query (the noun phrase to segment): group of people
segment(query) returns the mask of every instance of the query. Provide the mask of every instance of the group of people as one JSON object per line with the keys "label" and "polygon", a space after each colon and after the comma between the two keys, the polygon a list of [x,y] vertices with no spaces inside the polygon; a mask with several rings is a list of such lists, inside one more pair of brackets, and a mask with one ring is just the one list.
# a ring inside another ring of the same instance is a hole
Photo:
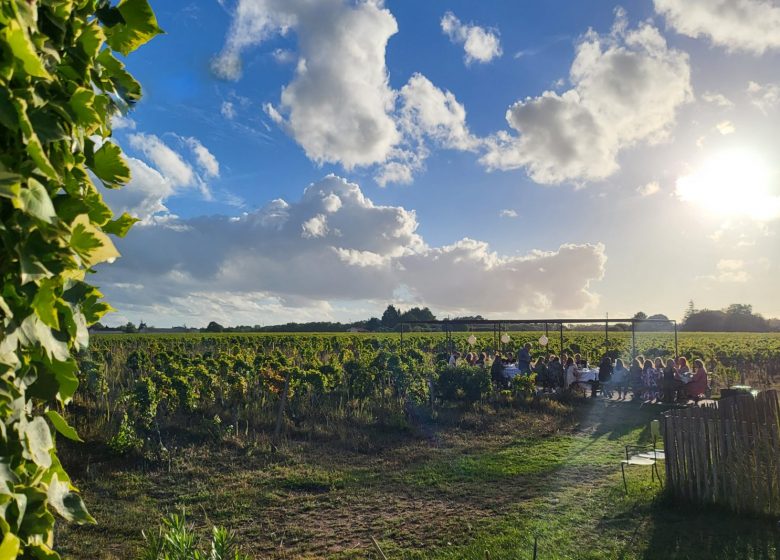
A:
{"label": "group of people", "polygon": [[[467,365],[485,368],[489,366],[493,383],[499,388],[508,388],[513,375],[536,373],[537,383],[546,391],[567,390],[577,386],[590,386],[594,397],[600,388],[605,393],[617,392],[619,397],[625,399],[630,391],[635,400],[672,402],[678,399],[699,398],[707,393],[709,386],[708,374],[702,360],[695,359],[691,369],[685,356],[664,361],[660,358],[651,359],[639,356],[627,367],[622,359],[613,360],[607,355],[603,356],[597,368],[590,368],[587,359],[579,354],[543,355],[533,360],[531,354],[531,344],[526,344],[516,353],[496,353],[492,363],[487,352],[469,352],[463,358]],[[449,357],[449,365],[454,367],[461,358],[461,353],[455,352]]]}

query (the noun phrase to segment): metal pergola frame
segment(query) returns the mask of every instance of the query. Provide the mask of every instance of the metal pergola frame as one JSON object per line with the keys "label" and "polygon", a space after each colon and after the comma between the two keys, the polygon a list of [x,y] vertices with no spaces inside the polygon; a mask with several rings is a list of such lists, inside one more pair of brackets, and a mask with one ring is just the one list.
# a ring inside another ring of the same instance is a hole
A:
{"label": "metal pergola frame", "polygon": [[646,324],[651,323],[672,325],[674,333],[675,358],[679,358],[678,333],[677,321],[672,319],[630,319],[612,318],[588,319],[512,319],[494,320],[484,319],[480,320],[456,319],[406,321],[399,324],[401,343],[403,343],[404,325],[439,325],[445,334],[447,345],[451,353],[454,348],[452,325],[464,325],[469,328],[473,326],[484,326],[486,331],[492,328],[495,349],[503,352],[503,344],[501,340],[502,331],[506,325],[544,325],[545,336],[549,337],[549,325],[558,325],[560,341],[559,354],[563,353],[564,341],[564,325],[571,324],[604,324],[605,341],[608,345],[609,337],[609,325],[619,323],[630,323],[632,340],[632,360],[637,357],[636,346],[636,324]]}

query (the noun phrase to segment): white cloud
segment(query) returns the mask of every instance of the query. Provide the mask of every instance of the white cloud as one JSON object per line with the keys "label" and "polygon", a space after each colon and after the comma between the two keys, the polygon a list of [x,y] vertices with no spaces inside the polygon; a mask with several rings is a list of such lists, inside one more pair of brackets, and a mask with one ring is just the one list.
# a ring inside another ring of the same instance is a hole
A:
{"label": "white cloud", "polygon": [[220,112],[225,119],[231,120],[235,118],[236,114],[235,106],[232,102],[228,101],[224,101],[221,106]]}
{"label": "white cloud", "polygon": [[744,261],[737,259],[721,259],[717,264],[717,274],[715,278],[720,282],[737,283],[742,283],[746,282],[750,279],[750,275],[744,268]]}
{"label": "white cloud", "polygon": [[[605,253],[601,245],[566,245],[549,252],[533,251],[522,257],[498,255],[484,242],[465,239],[443,247],[429,247],[418,233],[415,213],[400,207],[375,205],[356,185],[331,175],[307,187],[300,200],[289,203],[277,199],[259,210],[234,217],[206,216],[189,219],[173,219],[136,228],[117,244],[124,257],[110,267],[101,268],[101,286],[123,315],[176,317],[170,322],[193,321],[195,313],[201,323],[213,318],[215,302],[225,302],[229,309],[239,308],[244,300],[244,311],[230,318],[227,323],[268,321],[268,313],[279,314],[291,306],[319,310],[320,317],[327,312],[321,306],[329,301],[390,301],[401,289],[417,301],[445,311],[467,309],[479,312],[578,310],[595,302],[588,286],[603,276]],[[122,288],[142,284],[143,290]]]}
{"label": "white cloud", "polygon": [[136,133],[130,135],[128,139],[131,147],[141,152],[154,164],[157,169],[177,187],[190,186],[194,184],[196,176],[191,166],[176,152],[167,145],[158,137],[151,134]]}
{"label": "white cloud", "polygon": [[401,137],[391,113],[394,107],[395,93],[389,86],[385,60],[385,49],[389,38],[398,31],[393,15],[377,2],[346,3],[341,0],[314,2],[303,0],[239,0],[225,48],[215,62],[215,67],[223,76],[235,79],[240,76],[240,56],[246,48],[263,42],[271,36],[293,30],[297,33],[300,52],[293,80],[282,91],[280,104],[269,113],[303,148],[309,158],[319,163],[340,162],[346,169],[385,161]]}
{"label": "white cloud", "polygon": [[655,11],[664,16],[667,23],[679,33],[696,38],[707,37],[713,44],[724,47],[730,51],[745,51],[762,55],[765,51],[780,48],[780,7],[775,0],[654,0]]}
{"label": "white cloud", "polygon": [[731,108],[735,105],[732,101],[722,94],[714,92],[704,92],[700,97],[703,101],[709,103],[725,108]]}
{"label": "white cloud", "polygon": [[728,120],[724,120],[726,121],[719,122],[716,126],[717,131],[722,135],[727,135],[732,134],[736,132],[736,128],[734,124]]}
{"label": "white cloud", "polygon": [[515,210],[511,209],[504,209],[499,212],[499,216],[501,217],[508,218],[517,218],[518,214]]}
{"label": "white cloud", "polygon": [[752,104],[758,108],[766,115],[780,107],[780,85],[771,83],[762,85],[752,81],[748,85],[747,92]]}
{"label": "white cloud", "polygon": [[636,190],[642,197],[646,197],[651,196],[658,193],[661,189],[660,184],[656,181],[652,181],[648,183],[637,188]]}
{"label": "white cloud", "polygon": [[[182,148],[186,145],[191,151],[197,166],[202,170],[203,176],[196,172],[192,162],[182,153],[172,148],[155,135],[140,133],[133,133],[128,136],[129,145],[142,154],[146,161],[132,157],[126,158],[131,171],[131,182],[121,189],[115,190],[104,189],[103,193],[109,205],[116,214],[126,212],[140,219],[143,225],[155,222],[169,222],[176,217],[170,215],[166,200],[175,195],[184,193],[191,189],[197,189],[205,200],[212,200],[212,195],[204,178],[219,177],[219,162],[196,137],[182,138],[172,135]],[[224,202],[231,205],[239,203],[240,199],[227,193],[224,196]]]}
{"label": "white cloud", "polygon": [[464,24],[451,12],[447,12],[442,18],[440,24],[443,32],[449,37],[451,42],[463,45],[465,52],[465,61],[467,65],[473,62],[487,63],[503,54],[497,30],[489,30],[473,24]]}
{"label": "white cloud", "polygon": [[439,143],[442,147],[468,151],[476,149],[479,145],[479,140],[471,134],[466,123],[466,111],[451,92],[439,89],[423,75],[415,73],[400,91],[401,107],[400,122],[403,129],[409,136],[418,137],[425,135]]}
{"label": "white cloud", "polygon": [[289,64],[296,61],[295,53],[287,49],[278,48],[273,51],[272,55],[275,61],[280,64]]}
{"label": "white cloud", "polygon": [[686,53],[668,47],[659,30],[645,22],[635,29],[628,29],[624,12],[618,10],[615,24],[611,33],[604,36],[589,31],[577,47],[577,54],[570,70],[570,78],[573,88],[561,94],[551,91],[544,92],[541,96],[516,102],[507,112],[507,122],[519,135],[502,131],[488,139],[488,150],[480,160],[489,170],[523,168],[535,182],[553,184],[569,181],[591,181],[605,179],[619,168],[617,158],[620,151],[641,143],[654,144],[668,139],[674,123],[677,108],[692,99],[689,62]]}
{"label": "white cloud", "polygon": [[215,156],[196,138],[192,137],[184,138],[185,142],[195,154],[197,163],[203,172],[205,177],[214,178],[219,177],[220,171],[219,163]]}
{"label": "white cloud", "polygon": [[112,116],[111,121],[111,126],[113,130],[121,130],[125,129],[130,130],[136,130],[136,122],[131,118],[121,115],[116,115]]}
{"label": "white cloud", "polygon": [[273,37],[293,32],[297,35],[299,52],[275,51],[274,56],[297,59],[294,78],[282,89],[280,103],[263,103],[263,112],[302,147],[309,158],[318,163],[338,163],[348,170],[360,166],[374,166],[375,179],[381,187],[389,183],[410,183],[431,152],[430,143],[440,148],[476,151],[482,142],[468,131],[465,109],[451,92],[439,89],[421,74],[414,74],[399,92],[391,88],[385,61],[387,42],[397,31],[396,20],[380,1],[327,0],[319,3],[302,0],[238,0],[235,16],[222,53],[214,61],[213,68],[224,77],[234,80],[240,78],[240,59],[244,51]]}

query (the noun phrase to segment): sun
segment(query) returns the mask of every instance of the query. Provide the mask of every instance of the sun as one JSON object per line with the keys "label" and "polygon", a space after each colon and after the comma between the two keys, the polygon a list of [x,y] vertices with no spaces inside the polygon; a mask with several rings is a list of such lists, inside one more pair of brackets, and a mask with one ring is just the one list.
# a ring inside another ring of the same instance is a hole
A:
{"label": "sun", "polygon": [[679,178],[676,185],[676,194],[681,200],[692,203],[705,211],[718,216],[747,218],[764,221],[780,216],[780,197],[772,193],[773,173],[765,161],[754,152],[744,149],[732,149],[711,157],[691,173]]}

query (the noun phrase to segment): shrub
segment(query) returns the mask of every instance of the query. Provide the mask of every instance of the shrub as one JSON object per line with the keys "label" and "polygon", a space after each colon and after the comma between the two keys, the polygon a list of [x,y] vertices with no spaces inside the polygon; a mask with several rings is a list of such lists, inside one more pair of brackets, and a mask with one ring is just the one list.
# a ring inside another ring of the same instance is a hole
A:
{"label": "shrub", "polygon": [[459,367],[446,367],[441,369],[436,384],[436,391],[443,400],[471,404],[475,403],[489,393],[491,385],[489,370],[475,367],[463,366]]}

